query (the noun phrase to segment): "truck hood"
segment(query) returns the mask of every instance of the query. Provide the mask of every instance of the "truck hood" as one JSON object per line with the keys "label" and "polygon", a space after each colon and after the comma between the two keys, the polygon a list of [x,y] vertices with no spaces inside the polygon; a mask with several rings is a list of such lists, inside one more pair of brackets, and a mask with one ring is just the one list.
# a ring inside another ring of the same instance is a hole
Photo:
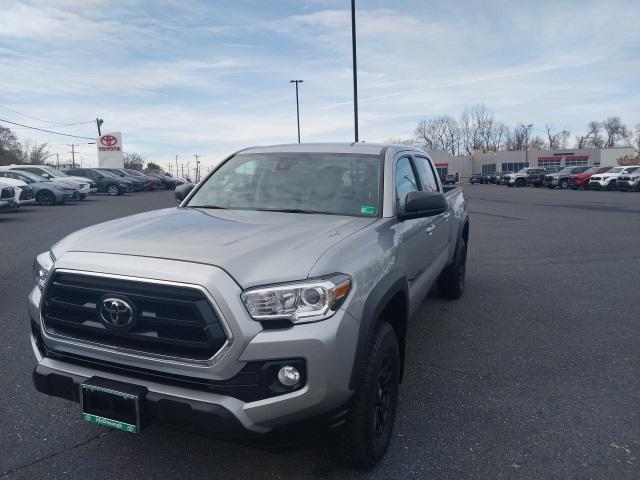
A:
{"label": "truck hood", "polygon": [[377,218],[366,218],[343,216],[233,210],[213,210],[182,208],[169,208],[136,215],[96,225],[76,232],[64,238],[51,249],[55,257],[59,258],[67,252],[79,251],[161,258],[214,265],[225,270],[244,288],[252,286],[307,278],[308,272],[327,249],[361,229],[375,222]]}

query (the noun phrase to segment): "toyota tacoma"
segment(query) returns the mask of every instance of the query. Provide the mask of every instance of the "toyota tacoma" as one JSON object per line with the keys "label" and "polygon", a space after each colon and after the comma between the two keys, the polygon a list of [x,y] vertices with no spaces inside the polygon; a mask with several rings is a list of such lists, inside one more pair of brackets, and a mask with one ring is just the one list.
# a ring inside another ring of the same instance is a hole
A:
{"label": "toyota tacoma", "polygon": [[302,144],[251,148],[234,153],[197,185],[185,185],[175,192],[179,198],[186,194],[179,206],[131,216],[86,228],[67,236],[34,261],[35,284],[29,296],[32,347],[38,362],[33,374],[35,387],[42,393],[78,402],[84,420],[134,433],[154,423],[230,439],[280,439],[321,429],[329,436],[339,458],[351,468],[370,469],[384,456],[392,436],[400,383],[403,378],[408,321],[435,283],[443,297],[456,300],[464,291],[469,225],[466,200],[462,187],[443,187],[430,156],[411,146],[360,144]]}

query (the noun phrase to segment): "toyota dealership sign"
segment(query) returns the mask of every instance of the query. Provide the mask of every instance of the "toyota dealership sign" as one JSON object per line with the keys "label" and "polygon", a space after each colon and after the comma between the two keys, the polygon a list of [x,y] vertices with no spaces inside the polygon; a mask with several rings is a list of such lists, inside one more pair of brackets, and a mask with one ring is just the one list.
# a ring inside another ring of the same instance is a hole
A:
{"label": "toyota dealership sign", "polygon": [[98,161],[99,167],[108,168],[123,168],[124,164],[122,145],[122,134],[119,132],[105,134],[97,138],[96,142],[98,151]]}

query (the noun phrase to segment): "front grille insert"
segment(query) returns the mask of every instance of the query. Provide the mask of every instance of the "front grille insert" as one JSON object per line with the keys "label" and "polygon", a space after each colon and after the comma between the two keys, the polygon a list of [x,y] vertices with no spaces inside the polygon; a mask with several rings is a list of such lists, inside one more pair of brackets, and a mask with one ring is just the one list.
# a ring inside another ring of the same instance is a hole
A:
{"label": "front grille insert", "polygon": [[[42,307],[42,319],[47,334],[90,343],[148,354],[189,360],[202,361],[212,358],[224,345],[227,339],[220,320],[204,295],[199,289],[193,287],[151,283],[133,280],[56,271],[46,291]],[[130,328],[113,328],[99,318],[100,300],[110,296],[126,299],[134,308],[136,317]]]}
{"label": "front grille insert", "polygon": [[0,199],[4,199],[13,198],[15,195],[15,190],[11,187],[5,187],[0,190]]}

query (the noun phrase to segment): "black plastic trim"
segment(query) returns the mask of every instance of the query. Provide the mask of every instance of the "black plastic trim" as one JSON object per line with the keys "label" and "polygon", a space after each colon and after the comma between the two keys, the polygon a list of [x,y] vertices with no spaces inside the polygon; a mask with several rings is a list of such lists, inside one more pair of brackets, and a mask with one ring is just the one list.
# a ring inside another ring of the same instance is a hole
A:
{"label": "black plastic trim", "polygon": [[[356,350],[349,384],[349,388],[353,390],[358,386],[360,379],[363,374],[369,352],[370,343],[377,323],[382,312],[396,294],[401,293],[404,297],[406,307],[405,310],[405,318],[400,320],[406,324],[408,318],[409,304],[408,283],[407,278],[396,271],[391,273],[377,284],[369,295],[364,306],[358,336]],[[404,350],[401,346],[401,360],[403,364]],[[404,345],[403,339],[398,339],[399,345]]]}

